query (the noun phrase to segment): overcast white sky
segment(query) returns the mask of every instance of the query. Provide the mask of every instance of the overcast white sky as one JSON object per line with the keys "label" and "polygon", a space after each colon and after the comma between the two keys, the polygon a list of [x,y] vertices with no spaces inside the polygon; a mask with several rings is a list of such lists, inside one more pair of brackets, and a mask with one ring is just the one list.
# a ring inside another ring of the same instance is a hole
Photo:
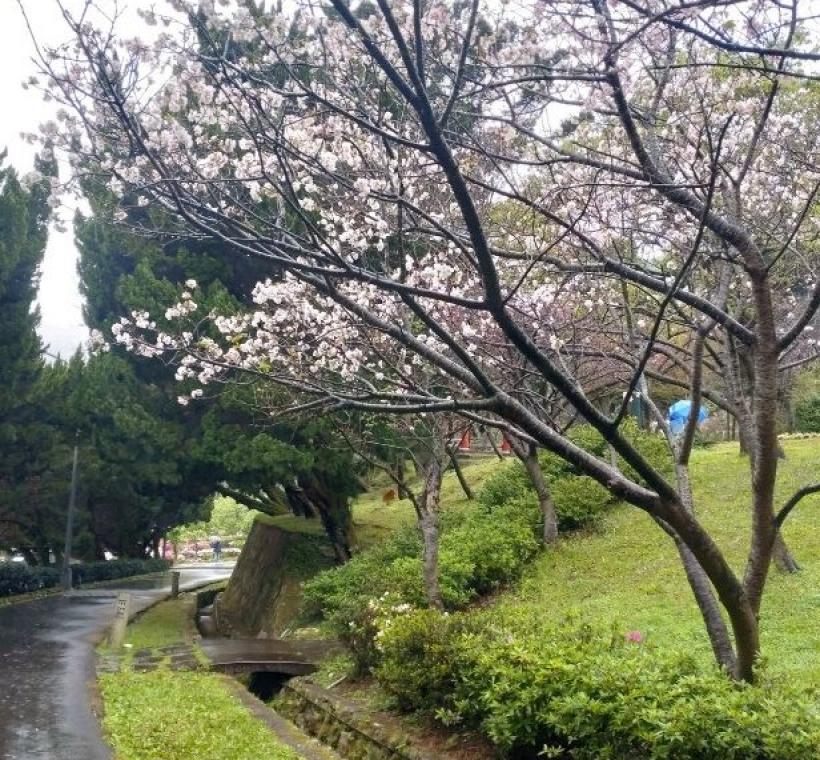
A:
{"label": "overcast white sky", "polygon": [[[26,144],[20,139],[20,131],[36,131],[36,125],[50,117],[51,111],[37,91],[21,89],[22,80],[34,73],[33,48],[17,0],[0,0],[0,101],[3,115],[0,119],[0,148],[7,147],[8,161],[22,176],[33,167],[34,147]],[[88,337],[81,313],[82,300],[79,292],[76,268],[77,253],[73,240],[73,233],[70,228],[63,234],[51,229],[42,272],[39,301],[42,316],[41,333],[50,353],[68,356]],[[22,0],[37,35],[47,44],[54,44],[66,38],[66,31],[53,0]],[[62,209],[62,215],[70,218],[71,210]]]}

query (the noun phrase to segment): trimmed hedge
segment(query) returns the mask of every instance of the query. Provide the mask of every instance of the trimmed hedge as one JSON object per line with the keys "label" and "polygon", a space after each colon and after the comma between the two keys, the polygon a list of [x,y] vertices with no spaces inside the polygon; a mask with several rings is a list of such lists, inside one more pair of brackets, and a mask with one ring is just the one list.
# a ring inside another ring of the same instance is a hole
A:
{"label": "trimmed hedge", "polygon": [[125,559],[87,563],[72,566],[73,579],[77,585],[123,578],[144,574],[167,571],[172,564],[169,560],[151,558],[142,560],[138,559]]}
{"label": "trimmed hedge", "polygon": [[[102,581],[112,580],[167,570],[171,565],[170,561],[159,559],[123,559],[79,564],[72,566],[73,581],[76,586]],[[19,563],[1,563],[0,568],[0,598],[56,587],[60,583],[61,571],[53,567],[32,567]]]}
{"label": "trimmed hedge", "polygon": [[443,615],[431,610],[411,610],[383,619],[377,637],[381,659],[375,675],[402,708],[436,715],[442,722],[478,728],[508,755],[519,758],[568,757],[584,760],[633,758],[691,760],[811,760],[820,746],[820,709],[814,696],[795,692],[782,685],[751,686],[735,684],[714,667],[705,667],[689,653],[649,646],[624,635],[575,623],[544,629],[543,622],[500,618],[497,613]]}
{"label": "trimmed hedge", "polygon": [[60,581],[60,572],[56,569],[49,567],[30,567],[21,563],[1,563],[0,568],[0,598],[18,594],[26,593],[56,586]]}

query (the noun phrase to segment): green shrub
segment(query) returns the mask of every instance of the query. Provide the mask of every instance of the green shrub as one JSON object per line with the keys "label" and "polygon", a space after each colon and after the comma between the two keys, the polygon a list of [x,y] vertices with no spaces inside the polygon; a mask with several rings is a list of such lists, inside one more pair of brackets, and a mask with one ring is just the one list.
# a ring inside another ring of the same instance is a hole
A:
{"label": "green shrub", "polygon": [[[348,563],[319,573],[304,583],[302,591],[302,613],[309,618],[324,618],[332,621],[336,617],[354,613],[364,603],[389,591],[392,585],[403,582],[401,575],[408,569],[405,563],[394,564],[399,560],[404,560],[421,557],[422,544],[420,534],[416,526],[408,526],[397,531],[380,543],[356,555]],[[421,593],[421,576],[419,563],[418,588]]]}
{"label": "green shrub", "polygon": [[565,532],[593,526],[600,520],[604,510],[612,501],[612,496],[604,487],[588,476],[575,475],[561,478],[551,484],[551,492],[557,514],[559,530]]}
{"label": "green shrub", "polygon": [[170,568],[171,562],[161,559],[120,559],[118,560],[91,562],[72,566],[72,578],[76,585],[124,578],[143,574],[166,571]]}
{"label": "green shrub", "polygon": [[[571,441],[581,448],[599,458],[605,458],[607,451],[607,445],[605,440],[601,434],[589,424],[574,425],[568,432],[567,436]],[[630,422],[624,421],[624,427],[628,426]]]}
{"label": "green shrub", "polygon": [[399,707],[406,710],[421,710],[433,712],[448,705],[457,686],[458,652],[462,635],[467,632],[469,617],[460,615],[447,616],[431,609],[419,609],[384,622],[378,636],[379,665],[376,674],[379,681],[396,700]]}
{"label": "green shrub", "polygon": [[[427,605],[422,582],[421,542],[418,529],[414,527],[402,530],[376,547],[361,553],[344,565],[318,574],[303,585],[303,613],[310,617],[324,618],[348,647],[361,671],[368,671],[376,661],[375,635],[378,630],[376,619],[382,616],[384,605],[421,607]],[[480,595],[484,594],[517,577],[539,547],[538,533],[539,511],[535,500],[523,498],[489,511],[476,504],[457,510],[447,511],[441,514],[439,552],[439,582],[444,604],[449,609],[461,608]]]}
{"label": "green shrub", "polygon": [[[629,418],[622,423],[620,430],[624,436],[652,467],[667,477],[671,477],[674,473],[674,467],[673,462],[667,441],[662,434],[641,429],[633,419]],[[620,469],[630,478],[638,478],[637,474],[623,459],[619,458],[618,463]]]}
{"label": "green shrub", "polygon": [[531,624],[507,623],[487,614],[442,616],[432,611],[419,611],[397,617],[384,626],[379,637],[381,657],[376,673],[381,683],[402,708],[436,713],[440,719],[479,728],[499,747],[517,757],[573,757],[581,760],[624,758],[722,760],[810,760],[820,744],[820,713],[815,702],[788,690],[734,684],[716,669],[706,669],[690,654],[627,641],[621,632],[610,632],[572,623],[535,633]]}
{"label": "green shrub", "polygon": [[[613,501],[606,489],[556,455],[542,450],[539,454],[539,462],[549,484],[558,520],[559,531],[565,532],[592,526],[599,520],[604,510]],[[510,501],[535,498],[533,486],[521,463],[517,461],[511,461],[500,467],[484,481],[478,496],[479,503],[490,511]],[[667,443],[661,435],[640,429],[633,420],[627,419],[621,426],[621,433],[655,469],[668,476],[673,473],[673,464]],[[579,446],[600,459],[609,460],[608,446],[602,436],[590,425],[578,425],[569,430],[568,437]],[[638,478],[637,473],[620,458],[617,466],[630,478]]]}
{"label": "green shrub", "polygon": [[380,657],[380,647],[378,642],[385,619],[391,614],[395,614],[403,608],[403,603],[394,595],[387,593],[378,598],[372,598],[366,601],[362,598],[357,599],[355,605],[351,604],[348,610],[348,619],[342,620],[337,616],[333,620],[336,624],[336,630],[339,638],[351,653],[356,674],[369,673],[378,664]]}
{"label": "green shrub", "polygon": [[802,432],[820,432],[820,396],[811,396],[801,401],[796,407],[795,412],[795,419],[797,431]]}
{"label": "green shrub", "polygon": [[540,515],[536,501],[525,497],[512,500],[489,512],[482,509],[473,509],[457,524],[443,530],[440,542],[440,579],[445,604],[450,608],[458,608],[475,597],[484,594],[517,577],[528,560],[534,556],[539,547],[537,534]]}
{"label": "green shrub", "polygon": [[[114,580],[141,574],[165,571],[171,566],[169,561],[158,559],[124,559],[121,560],[104,561],[72,565],[72,578],[75,585],[79,585],[108,580]],[[53,567],[32,567],[19,563],[1,563],[0,568],[0,597],[36,591],[57,586],[60,582],[61,571]]]}
{"label": "green shrub", "polygon": [[22,563],[0,563],[0,598],[8,596],[36,591],[56,586],[60,581],[60,571],[50,567],[30,567]]}
{"label": "green shrub", "polygon": [[[565,462],[548,454],[539,458],[548,479],[548,483],[555,508],[559,531],[566,532],[590,526],[597,522],[606,506],[612,502],[612,498],[606,490],[591,478],[577,474]],[[508,504],[513,504],[538,511],[537,499],[533,486],[521,463],[516,460],[499,467],[498,471],[487,477],[478,496],[479,503],[487,510],[494,511]],[[535,520],[542,520],[539,513]]]}
{"label": "green shrub", "polygon": [[505,503],[531,494],[533,491],[531,482],[519,460],[511,460],[499,465],[495,471],[485,478],[477,495],[478,502],[487,510],[491,510]]}

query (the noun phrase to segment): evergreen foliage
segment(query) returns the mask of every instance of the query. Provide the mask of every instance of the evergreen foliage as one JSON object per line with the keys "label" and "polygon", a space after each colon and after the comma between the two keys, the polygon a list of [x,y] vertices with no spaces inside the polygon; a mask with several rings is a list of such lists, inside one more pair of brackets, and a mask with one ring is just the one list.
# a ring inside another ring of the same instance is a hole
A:
{"label": "evergreen foliage", "polygon": [[[290,512],[321,520],[341,559],[349,556],[349,498],[360,490],[351,452],[334,439],[330,425],[324,420],[278,421],[259,408],[258,389],[246,384],[222,385],[200,403],[181,406],[175,401],[182,389],[172,370],[159,362],[146,361],[115,346],[111,352],[119,356],[121,372],[131,374],[128,384],[136,402],[152,405],[138,416],[145,424],[152,415],[157,419],[146,434],[155,435],[154,451],[163,461],[148,479],[150,483],[165,482],[165,492],[132,500],[144,526],[151,525],[152,536],[160,534],[181,521],[205,517],[201,510],[177,509],[162,495],[166,493],[182,505],[199,501],[215,491],[230,496],[247,507],[272,515]],[[205,309],[227,314],[237,311],[263,273],[257,260],[231,255],[193,240],[164,241],[140,237],[112,225],[113,208],[108,192],[89,185],[86,190],[91,202],[92,216],[75,218],[86,319],[90,326],[109,336],[112,324],[137,309],[161,315],[176,300],[189,279],[198,282],[197,299]]]}
{"label": "evergreen foliage", "polygon": [[47,227],[49,216],[49,176],[55,173],[54,163],[37,159],[37,180],[29,187],[24,186],[13,169],[4,165],[4,152],[0,157],[0,313],[3,317],[0,321],[0,545],[27,538],[31,524],[41,522],[40,514],[33,522],[25,513],[25,505],[32,500],[38,500],[49,485],[42,479],[50,449],[44,438],[34,402],[35,388],[43,368],[42,347],[37,332],[39,312],[35,305],[40,268],[47,240]]}
{"label": "evergreen foliage", "polygon": [[798,432],[809,432],[813,433],[820,432],[820,396],[810,396],[799,403],[795,410],[795,414],[796,428]]}

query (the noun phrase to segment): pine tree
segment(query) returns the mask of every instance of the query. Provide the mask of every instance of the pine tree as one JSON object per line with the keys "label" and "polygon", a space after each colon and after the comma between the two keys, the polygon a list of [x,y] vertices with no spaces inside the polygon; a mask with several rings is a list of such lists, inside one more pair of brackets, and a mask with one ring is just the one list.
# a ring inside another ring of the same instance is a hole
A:
{"label": "pine tree", "polygon": [[15,543],[27,548],[39,543],[33,536],[38,533],[37,522],[24,512],[26,503],[36,499],[40,484],[37,478],[37,468],[43,442],[36,428],[38,421],[33,399],[34,389],[43,368],[42,347],[38,334],[39,312],[35,305],[40,268],[45,250],[49,217],[49,176],[56,174],[53,162],[38,159],[31,186],[21,182],[13,168],[5,166],[5,151],[0,157],[0,543]]}

